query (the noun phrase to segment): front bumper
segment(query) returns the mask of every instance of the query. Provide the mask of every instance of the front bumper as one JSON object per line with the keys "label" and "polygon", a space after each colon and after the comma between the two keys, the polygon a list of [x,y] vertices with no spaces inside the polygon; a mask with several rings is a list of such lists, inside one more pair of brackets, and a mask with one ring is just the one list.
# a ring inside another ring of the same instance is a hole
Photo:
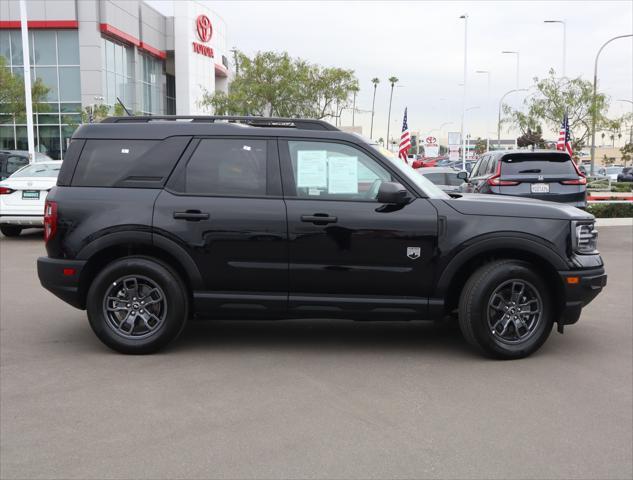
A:
{"label": "front bumper", "polygon": [[607,276],[603,267],[580,270],[560,271],[559,274],[563,283],[565,291],[565,302],[564,309],[561,320],[563,324],[572,324],[577,322],[583,307],[590,303],[602,290],[607,285]]}
{"label": "front bumper", "polygon": [[74,307],[81,309],[85,308],[83,297],[80,292],[79,281],[81,274],[86,262],[82,261],[61,259],[55,259],[47,257],[38,257],[37,264],[38,276],[43,287],[48,290],[56,296]]}

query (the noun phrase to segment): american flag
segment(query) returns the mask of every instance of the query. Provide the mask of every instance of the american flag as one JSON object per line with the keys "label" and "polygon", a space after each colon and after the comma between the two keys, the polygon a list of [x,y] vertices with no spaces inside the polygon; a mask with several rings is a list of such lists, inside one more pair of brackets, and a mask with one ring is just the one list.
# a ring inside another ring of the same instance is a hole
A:
{"label": "american flag", "polygon": [[571,144],[570,135],[569,122],[567,113],[565,113],[560,129],[558,141],[556,146],[557,150],[563,151],[567,151],[570,156],[573,156],[573,152]]}
{"label": "american flag", "polygon": [[411,139],[407,121],[407,108],[405,108],[402,131],[399,148],[399,152],[398,156],[401,158],[407,163],[407,154],[411,147]]}

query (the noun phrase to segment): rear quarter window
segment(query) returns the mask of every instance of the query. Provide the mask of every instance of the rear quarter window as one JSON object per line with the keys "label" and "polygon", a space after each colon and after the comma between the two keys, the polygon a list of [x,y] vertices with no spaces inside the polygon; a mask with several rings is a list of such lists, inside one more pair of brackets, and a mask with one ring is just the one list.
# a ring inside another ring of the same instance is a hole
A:
{"label": "rear quarter window", "polygon": [[164,183],[190,140],[190,137],[173,137],[163,140],[132,140],[112,139],[86,140],[72,179],[71,186],[112,187],[141,188],[160,188]]}
{"label": "rear quarter window", "polygon": [[520,155],[508,156],[503,158],[501,172],[506,175],[533,174],[575,174],[576,172],[570,157],[566,155],[555,154],[549,155],[532,155],[522,154]]}

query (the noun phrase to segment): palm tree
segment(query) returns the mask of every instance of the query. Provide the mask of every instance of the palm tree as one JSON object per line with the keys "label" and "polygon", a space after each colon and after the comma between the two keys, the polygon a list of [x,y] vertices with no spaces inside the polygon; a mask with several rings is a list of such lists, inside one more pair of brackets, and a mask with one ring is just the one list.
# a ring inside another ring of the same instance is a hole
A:
{"label": "palm tree", "polygon": [[356,96],[360,89],[358,86],[353,86],[351,89],[353,93],[352,117],[352,127],[356,126],[355,125],[355,121],[356,101]]}
{"label": "palm tree", "polygon": [[383,145],[384,147],[384,140],[381,136],[378,140],[378,143]]}
{"label": "palm tree", "polygon": [[379,78],[374,78],[370,81],[373,83],[374,88],[372,106],[372,114],[371,121],[370,134],[370,138],[372,138],[373,132],[373,127],[375,108],[375,102],[376,90],[377,86],[380,82]]}
{"label": "palm tree", "polygon": [[390,122],[390,118],[392,103],[393,92],[394,86],[399,80],[397,77],[393,76],[388,79],[389,83],[390,81],[391,87],[390,98],[388,116],[388,118],[387,139],[389,139]]}

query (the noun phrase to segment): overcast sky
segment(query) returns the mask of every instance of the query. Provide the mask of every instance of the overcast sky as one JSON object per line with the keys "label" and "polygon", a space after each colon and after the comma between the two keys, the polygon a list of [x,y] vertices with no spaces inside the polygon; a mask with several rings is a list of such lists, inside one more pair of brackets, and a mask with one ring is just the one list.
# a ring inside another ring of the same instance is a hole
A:
{"label": "overcast sky", "polygon": [[[250,54],[264,50],[282,51],[321,65],[353,69],[361,85],[356,108],[371,110],[372,78],[379,77],[382,81],[377,90],[374,138],[386,136],[389,93],[387,78],[394,75],[399,78],[401,87],[394,90],[391,132],[401,130],[403,109],[408,106],[410,129],[426,133],[446,122],[454,122],[443,130],[459,130],[461,110],[464,42],[464,22],[458,16],[468,13],[468,54],[467,107],[480,107],[467,112],[465,130],[475,136],[485,136],[487,120],[491,131],[496,131],[497,108],[501,94],[515,87],[516,56],[500,54],[502,50],[520,50],[520,88],[530,87],[534,76],[544,77],[550,68],[562,69],[562,25],[542,23],[547,19],[565,19],[567,26],[567,76],[592,80],[595,54],[603,42],[616,35],[633,33],[633,1],[556,1],[428,2],[240,1],[207,1],[208,5],[226,20],[228,45]],[[607,46],[601,55],[599,66],[599,88],[611,98],[611,113],[615,115],[631,110],[631,105],[615,99],[633,99],[633,40],[621,38]],[[370,113],[356,114],[356,124],[362,125],[365,134],[369,134]],[[475,70],[491,70],[491,99],[487,102],[486,75],[474,74]],[[523,98],[520,94],[508,97],[508,103],[516,105]],[[351,114],[347,113],[342,124],[351,124]],[[557,132],[544,132],[547,138],[554,138]]]}

